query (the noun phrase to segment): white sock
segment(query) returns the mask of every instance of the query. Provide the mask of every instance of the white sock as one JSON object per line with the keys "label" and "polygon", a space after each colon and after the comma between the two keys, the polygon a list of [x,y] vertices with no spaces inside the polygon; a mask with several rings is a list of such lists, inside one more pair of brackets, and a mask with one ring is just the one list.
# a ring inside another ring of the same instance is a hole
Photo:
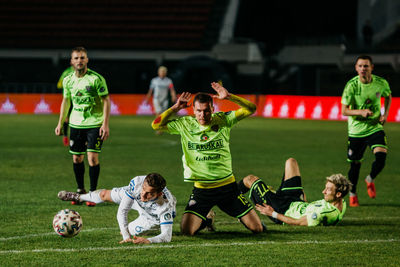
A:
{"label": "white sock", "polygon": [[374,179],[369,175],[368,175],[365,180],[369,183],[374,182]]}
{"label": "white sock", "polygon": [[80,200],[82,201],[86,201],[93,202],[97,204],[99,203],[103,203],[104,202],[100,197],[100,192],[103,190],[95,190],[97,191],[89,192],[90,193],[80,195]]}

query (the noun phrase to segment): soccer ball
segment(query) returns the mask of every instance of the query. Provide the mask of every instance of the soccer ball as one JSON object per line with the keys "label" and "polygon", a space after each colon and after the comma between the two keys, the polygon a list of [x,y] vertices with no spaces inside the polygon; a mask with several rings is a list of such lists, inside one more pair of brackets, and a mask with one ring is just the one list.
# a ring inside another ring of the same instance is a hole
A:
{"label": "soccer ball", "polygon": [[57,234],[63,237],[67,237],[69,238],[74,236],[78,234],[82,228],[82,221],[81,217],[78,212],[74,211],[74,210],[65,209],[60,211],[54,216],[53,223],[53,228]]}

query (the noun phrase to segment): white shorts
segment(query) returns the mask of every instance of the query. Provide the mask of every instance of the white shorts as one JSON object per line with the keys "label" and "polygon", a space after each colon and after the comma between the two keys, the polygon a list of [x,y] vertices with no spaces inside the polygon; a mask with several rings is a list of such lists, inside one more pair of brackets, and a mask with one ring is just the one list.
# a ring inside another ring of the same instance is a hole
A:
{"label": "white shorts", "polygon": [[168,105],[169,103],[168,99],[162,101],[155,99],[153,99],[153,105],[155,110],[157,114],[161,114],[163,112],[168,109]]}

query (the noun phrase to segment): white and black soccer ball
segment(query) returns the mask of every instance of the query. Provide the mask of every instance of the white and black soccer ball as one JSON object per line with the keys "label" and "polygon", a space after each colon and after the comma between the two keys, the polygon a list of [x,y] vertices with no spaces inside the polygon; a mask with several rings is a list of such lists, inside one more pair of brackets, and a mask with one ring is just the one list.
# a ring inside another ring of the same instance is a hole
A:
{"label": "white and black soccer ball", "polygon": [[82,219],[80,215],[77,211],[66,209],[60,211],[54,216],[53,223],[53,228],[55,232],[59,235],[63,237],[67,237],[69,238],[75,236],[79,233],[82,228],[83,222],[82,224]]}

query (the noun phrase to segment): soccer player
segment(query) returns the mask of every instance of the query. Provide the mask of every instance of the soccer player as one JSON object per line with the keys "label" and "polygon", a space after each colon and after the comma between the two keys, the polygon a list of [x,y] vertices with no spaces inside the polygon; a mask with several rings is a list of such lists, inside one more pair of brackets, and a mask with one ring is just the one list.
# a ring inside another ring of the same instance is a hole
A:
{"label": "soccer player", "polygon": [[[341,101],[342,105],[342,114],[348,117],[348,145],[347,156],[350,163],[350,168],[348,172],[348,176],[353,185],[350,195],[350,206],[355,207],[359,205],[356,189],[363,157],[366,147],[370,147],[375,157],[369,174],[365,179],[367,186],[367,192],[370,198],[376,198],[375,179],[377,175],[384,169],[388,147],[383,125],[386,121],[388,116],[392,97],[388,82],[384,79],[371,73],[374,67],[371,56],[363,55],[356,59],[355,69],[358,75],[351,79],[345,86]],[[384,113],[381,115],[381,97],[384,97]]]}
{"label": "soccer player", "polygon": [[[69,145],[68,132],[68,118],[70,113],[72,109],[72,105],[71,105],[67,116],[63,124],[62,130],[63,138],[63,142],[64,146],[68,146]],[[63,81],[65,77],[74,72],[74,70],[73,66],[69,66],[68,68],[64,70],[59,79],[57,83],[57,88],[61,90],[63,90]]]}
{"label": "soccer player", "polygon": [[237,111],[213,113],[213,98],[208,94],[198,92],[193,101],[193,108],[195,117],[185,116],[173,120],[169,120],[171,116],[180,110],[189,107],[188,103],[191,98],[191,94],[187,92],[182,93],[175,104],[154,120],[152,124],[153,129],[165,131],[171,134],[180,134],[183,153],[184,181],[189,182],[194,182],[194,187],[181,221],[181,230],[184,235],[194,235],[200,230],[206,227],[211,229],[213,220],[211,208],[216,205],[223,211],[229,215],[237,218],[250,230],[255,233],[262,232],[264,228],[260,219],[250,203],[238,190],[232,170],[232,160],[229,145],[231,128],[239,121],[255,113],[256,105],[245,99],[229,93],[222,85],[214,82],[210,86],[218,93],[212,97],[231,101],[241,106]]}
{"label": "soccer player", "polygon": [[[108,89],[104,78],[99,74],[87,68],[88,60],[86,48],[81,47],[77,47],[72,50],[71,57],[71,64],[76,71],[64,78],[63,83],[64,92],[60,110],[59,120],[54,133],[61,136],[63,123],[68,115],[68,111],[72,103],[72,110],[69,116],[70,136],[70,152],[73,158],[73,169],[77,184],[77,193],[86,193],[84,185],[84,175],[85,171],[84,158],[84,154],[87,153],[89,167],[90,187],[90,191],[96,191],[100,170],[100,166],[98,154],[101,152],[103,142],[108,138],[109,132],[110,100],[108,94]],[[87,206],[94,206],[96,203],[86,202]],[[78,204],[75,201],[71,204]]]}
{"label": "soccer player", "polygon": [[169,106],[169,99],[168,97],[170,93],[172,103],[175,103],[176,99],[176,94],[173,83],[171,79],[167,77],[167,68],[164,66],[160,66],[158,69],[158,76],[152,79],[151,81],[149,90],[146,96],[146,100],[148,103],[153,93],[153,105],[155,109],[156,117],[166,110]]}
{"label": "soccer player", "polygon": [[[109,190],[104,189],[84,194],[62,191],[58,193],[58,197],[62,200],[67,201],[87,201],[97,203],[110,202],[119,204],[117,218],[123,240],[119,243],[133,242],[131,243],[151,243],[170,242],[172,237],[172,230],[173,222],[176,212],[176,199],[167,188],[165,179],[159,173],[151,173],[145,176],[137,176],[132,179],[128,186],[116,188]],[[137,236],[155,227],[160,227],[161,233],[155,237],[147,238]],[[128,224],[128,212],[132,209],[138,211],[139,217]]]}
{"label": "soccer player", "polygon": [[293,225],[310,226],[325,225],[323,226],[335,225],[342,219],[346,209],[346,205],[344,199],[351,187],[351,183],[341,174],[334,174],[326,178],[325,189],[321,192],[325,195],[323,199],[309,203],[306,202],[304,191],[302,185],[298,163],[294,158],[289,158],[285,164],[285,172],[279,189],[275,192],[258,177],[253,175],[249,175],[239,182],[239,187],[242,193],[244,193],[250,190],[250,196],[255,205],[257,210],[262,214],[269,216],[272,221],[279,224],[283,223]]}

